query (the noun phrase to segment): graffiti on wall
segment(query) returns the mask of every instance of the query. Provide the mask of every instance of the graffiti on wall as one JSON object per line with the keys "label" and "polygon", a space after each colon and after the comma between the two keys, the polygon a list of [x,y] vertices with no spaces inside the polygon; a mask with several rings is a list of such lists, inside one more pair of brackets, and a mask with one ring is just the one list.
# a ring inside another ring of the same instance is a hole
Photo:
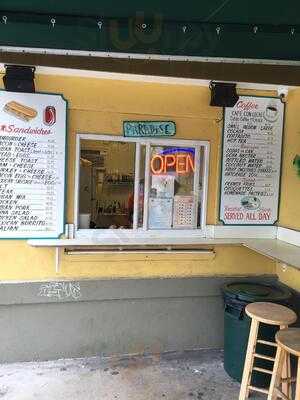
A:
{"label": "graffiti on wall", "polygon": [[81,290],[79,282],[48,282],[40,286],[38,296],[43,297],[54,298],[60,300],[70,299],[77,300],[81,297]]}

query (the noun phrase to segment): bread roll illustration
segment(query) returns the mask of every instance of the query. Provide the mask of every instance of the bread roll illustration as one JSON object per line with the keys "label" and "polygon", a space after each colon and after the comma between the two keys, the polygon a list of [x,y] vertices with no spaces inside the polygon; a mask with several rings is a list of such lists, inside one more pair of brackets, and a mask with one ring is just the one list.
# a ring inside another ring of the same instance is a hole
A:
{"label": "bread roll illustration", "polygon": [[37,116],[37,111],[34,109],[30,107],[23,105],[22,104],[15,101],[10,101],[12,102],[7,103],[4,108],[4,111],[24,121],[29,121]]}

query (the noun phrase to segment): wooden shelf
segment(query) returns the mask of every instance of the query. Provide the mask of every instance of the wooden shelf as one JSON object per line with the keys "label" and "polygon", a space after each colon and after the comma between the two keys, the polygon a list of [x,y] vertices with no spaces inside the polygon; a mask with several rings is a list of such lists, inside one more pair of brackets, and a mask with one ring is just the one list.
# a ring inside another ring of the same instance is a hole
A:
{"label": "wooden shelf", "polygon": [[122,182],[105,182],[102,184],[109,186],[113,186],[117,187],[122,186],[131,186],[135,183],[132,181],[126,181]]}
{"label": "wooden shelf", "polygon": [[128,213],[100,213],[99,212],[98,217],[101,216],[99,217],[104,216],[128,216]]}
{"label": "wooden shelf", "polygon": [[274,239],[247,239],[243,245],[248,248],[258,253],[277,261],[294,267],[300,270],[300,247],[290,244],[280,240]]}

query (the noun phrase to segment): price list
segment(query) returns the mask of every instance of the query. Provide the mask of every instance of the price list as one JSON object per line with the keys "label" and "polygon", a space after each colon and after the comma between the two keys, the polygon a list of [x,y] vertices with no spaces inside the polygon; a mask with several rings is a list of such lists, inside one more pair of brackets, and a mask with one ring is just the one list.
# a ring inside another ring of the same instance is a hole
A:
{"label": "price list", "polygon": [[277,221],[280,183],[282,142],[284,105],[279,98],[273,98],[242,96],[233,108],[225,108],[223,147],[220,213],[220,219],[225,225],[272,225]]}
{"label": "price list", "polygon": [[[20,103],[25,104],[36,102],[34,109],[37,110],[37,119],[40,113],[41,121],[36,120],[36,126],[30,127],[27,122],[18,122],[13,116],[8,122],[7,115],[3,115],[5,122],[0,128],[0,238],[57,238],[63,232],[64,222],[65,163],[65,130],[58,131],[51,126],[46,129],[43,117],[47,104],[56,102],[55,112],[59,111],[61,105],[62,113],[62,128],[65,124],[66,104],[60,96],[25,94],[19,94],[22,98],[18,98],[16,92],[14,96]],[[39,96],[37,98],[26,96]]]}

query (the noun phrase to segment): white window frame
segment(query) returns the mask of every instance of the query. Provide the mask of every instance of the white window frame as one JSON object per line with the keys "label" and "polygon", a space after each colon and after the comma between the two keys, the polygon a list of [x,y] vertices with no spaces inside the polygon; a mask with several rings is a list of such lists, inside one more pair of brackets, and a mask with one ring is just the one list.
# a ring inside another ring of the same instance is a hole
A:
{"label": "white window frame", "polygon": [[[141,245],[165,243],[170,238],[170,244],[176,243],[180,244],[184,239],[184,243],[194,242],[192,239],[206,237],[206,225],[209,167],[210,143],[207,141],[201,141],[177,139],[145,138],[129,138],[121,136],[98,134],[82,134],[76,134],[75,182],[74,215],[74,231],[76,239],[91,239],[91,246],[93,241],[106,240],[111,239],[113,244],[125,245],[135,243]],[[133,229],[79,229],[78,225],[79,221],[79,203],[80,181],[80,146],[81,140],[127,142],[136,143],[135,163],[134,200]],[[150,174],[150,153],[151,145],[193,147],[197,150],[195,153],[195,163],[194,192],[199,192],[200,170],[200,149],[204,148],[203,181],[201,205],[201,216],[200,227],[195,229],[172,229],[154,230],[148,229],[148,209]],[[144,212],[143,227],[138,228],[138,204],[140,173],[140,157],[142,145],[146,146],[144,208]]]}

